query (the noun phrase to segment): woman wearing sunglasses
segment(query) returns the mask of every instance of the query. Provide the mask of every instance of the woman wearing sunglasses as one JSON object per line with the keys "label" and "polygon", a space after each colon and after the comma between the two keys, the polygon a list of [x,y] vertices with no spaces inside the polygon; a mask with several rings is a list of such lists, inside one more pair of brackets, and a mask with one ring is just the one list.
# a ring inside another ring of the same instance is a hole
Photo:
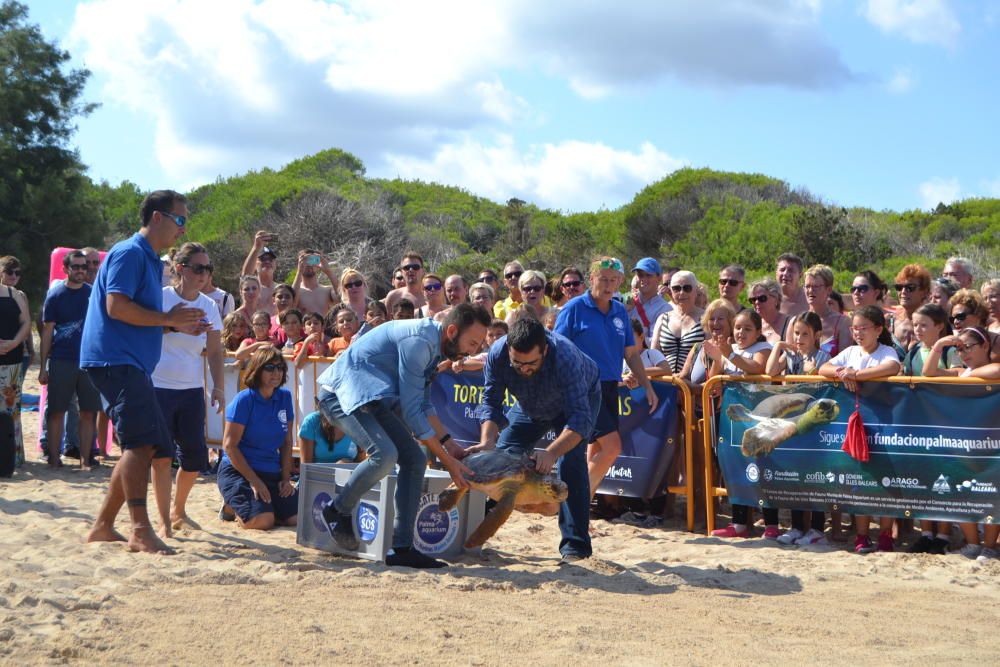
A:
{"label": "woman wearing sunglasses", "polygon": [[220,413],[225,405],[223,374],[222,322],[218,308],[213,300],[202,292],[213,271],[205,246],[188,241],[182,245],[174,257],[175,285],[163,289],[163,311],[167,312],[179,304],[205,312],[201,325],[191,332],[164,331],[160,359],[152,375],[158,405],[165,419],[170,436],[175,444],[179,468],[176,475],[176,490],[172,507],[170,501],[171,487],[172,457],[153,458],[152,475],[155,496],[161,520],[161,537],[172,537],[172,530],[181,528],[190,521],[186,514],[186,500],[200,472],[208,468],[208,451],[205,439],[205,378],[202,355],[205,350],[212,380],[211,403]]}
{"label": "woman wearing sunglasses", "polygon": [[19,260],[11,255],[0,258],[0,270],[2,277],[2,287],[0,287],[0,395],[3,399],[0,403],[0,410],[10,414],[13,420],[15,444],[15,463],[19,466],[25,461],[20,418],[24,360],[26,348],[25,341],[30,339],[31,318],[27,300],[22,292],[14,288],[20,278],[21,268]]}
{"label": "woman wearing sunglasses", "polygon": [[671,276],[670,290],[673,309],[659,316],[653,328],[654,333],[651,347],[659,349],[666,358],[673,374],[680,373],[693,346],[705,340],[705,334],[701,324],[701,319],[704,311],[696,306],[697,277],[691,271],[678,271]]}
{"label": "woman wearing sunglasses", "polygon": [[445,298],[443,281],[437,274],[429,273],[423,276],[422,285],[425,303],[418,311],[418,318],[432,317],[442,312],[448,308]]}
{"label": "woman wearing sunglasses", "polygon": [[368,304],[371,300],[367,294],[367,282],[364,276],[356,269],[349,267],[343,270],[339,279],[341,302],[347,304],[360,321],[364,321]]}
{"label": "woman wearing sunglasses", "polygon": [[782,295],[780,287],[774,279],[769,277],[756,281],[750,285],[748,300],[755,311],[762,317],[762,333],[766,340],[773,345],[783,341],[791,318],[780,311]]}
{"label": "woman wearing sunglasses", "polygon": [[[973,327],[980,327],[986,329],[989,316],[989,310],[985,301],[979,293],[971,289],[962,289],[955,293],[951,300],[951,306],[949,320],[956,333],[966,328]],[[989,342],[990,357],[992,362],[1000,362],[1000,335],[987,331]]]}
{"label": "woman wearing sunglasses", "polygon": [[928,270],[921,265],[911,264],[903,267],[895,277],[894,288],[897,293],[899,304],[895,311],[890,331],[895,346],[904,353],[917,342],[913,331],[912,316],[916,309],[926,303],[930,294],[931,276]]}
{"label": "woman wearing sunglasses", "polygon": [[524,271],[518,280],[518,288],[521,294],[521,304],[509,313],[507,319],[508,326],[512,325],[515,321],[526,314],[539,321],[543,320],[549,309],[547,305],[548,301],[545,294],[546,277],[542,272],[530,269]]}
{"label": "woman wearing sunglasses", "polygon": [[235,521],[244,529],[269,530],[276,525],[293,526],[297,524],[298,494],[291,481],[294,410],[291,392],[283,387],[287,378],[287,364],[278,348],[270,347],[255,352],[246,367],[246,383],[248,388],[238,393],[227,407],[223,443],[224,454],[218,470],[217,483],[224,502],[219,518],[225,521]]}

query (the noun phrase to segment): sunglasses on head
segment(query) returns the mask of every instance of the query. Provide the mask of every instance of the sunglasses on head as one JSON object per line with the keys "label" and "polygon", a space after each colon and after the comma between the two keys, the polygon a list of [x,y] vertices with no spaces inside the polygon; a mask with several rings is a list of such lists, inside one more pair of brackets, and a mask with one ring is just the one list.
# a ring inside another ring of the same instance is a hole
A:
{"label": "sunglasses on head", "polygon": [[419,271],[422,267],[422,265],[414,263],[410,264],[404,265],[400,268],[404,271],[414,271],[412,272]]}
{"label": "sunglasses on head", "polygon": [[850,290],[853,293],[866,293],[870,290],[870,286],[866,284],[856,285],[851,287]]}
{"label": "sunglasses on head", "polygon": [[718,282],[720,286],[725,286],[736,287],[740,285],[740,281],[735,279],[730,279],[720,278]]}
{"label": "sunglasses on head", "polygon": [[504,276],[506,280],[514,280],[519,279],[523,272],[521,271],[513,271],[515,272],[505,273]]}
{"label": "sunglasses on head", "polygon": [[268,363],[261,367],[262,370],[267,372],[284,371],[286,367],[284,364]]}
{"label": "sunglasses on head", "polygon": [[671,291],[676,292],[692,292],[695,288],[690,284],[679,284],[675,285],[670,286]]}
{"label": "sunglasses on head", "polygon": [[13,276],[20,276],[21,274],[21,270],[19,269],[5,269],[4,272],[6,275]]}
{"label": "sunglasses on head", "polygon": [[185,263],[181,265],[188,268],[193,272],[198,275],[202,275],[206,272],[211,273],[215,270],[211,263],[207,264],[195,264]]}
{"label": "sunglasses on head", "polygon": [[356,281],[346,282],[343,284],[345,288],[353,288],[362,287],[364,284],[362,280],[354,280]]}
{"label": "sunglasses on head", "polygon": [[752,296],[748,298],[748,299],[751,304],[762,303],[766,303],[768,300],[768,295],[755,296],[757,297]]}
{"label": "sunglasses on head", "polygon": [[567,288],[574,288],[578,287],[582,285],[582,280],[569,280],[571,281],[561,282],[562,287]]}
{"label": "sunglasses on head", "polygon": [[610,258],[599,261],[599,269],[609,269],[623,273],[624,273],[624,265],[619,259],[615,258]]}
{"label": "sunglasses on head", "polygon": [[540,292],[544,289],[542,285],[527,285],[521,288],[523,292],[533,293]]}
{"label": "sunglasses on head", "polygon": [[442,289],[442,283],[431,283],[429,284],[425,284],[422,288],[426,291],[438,291]]}
{"label": "sunglasses on head", "polygon": [[895,284],[894,287],[897,292],[905,291],[910,292],[917,291],[918,285],[914,283],[907,283],[905,284]]}

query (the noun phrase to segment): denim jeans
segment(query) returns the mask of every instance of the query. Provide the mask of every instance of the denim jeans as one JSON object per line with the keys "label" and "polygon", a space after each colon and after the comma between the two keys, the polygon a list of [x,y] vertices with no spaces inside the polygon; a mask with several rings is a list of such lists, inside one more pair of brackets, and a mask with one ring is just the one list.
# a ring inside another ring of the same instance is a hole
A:
{"label": "denim jeans", "polygon": [[[581,442],[558,460],[557,468],[560,479],[567,484],[569,493],[566,501],[561,504],[559,515],[559,526],[562,535],[559,548],[561,553],[589,557],[593,553],[589,534],[590,486],[586,454],[590,434],[583,434]],[[549,430],[561,431],[565,426],[566,419],[562,416],[550,421],[536,422],[524,413],[518,403],[507,413],[508,425],[500,434],[496,449],[514,449],[530,455],[534,450],[536,442]],[[591,411],[595,418],[600,408],[601,393],[598,385],[597,391],[590,394]]]}
{"label": "denim jeans", "polygon": [[368,453],[368,458],[356,467],[347,483],[334,500],[334,508],[340,513],[352,513],[363,495],[383,478],[392,473],[397,462],[399,466],[394,503],[393,548],[412,547],[414,525],[426,467],[426,456],[418,443],[396,412],[377,400],[362,406],[349,415],[344,413],[335,393],[320,389],[319,407],[325,417],[344,431],[357,445]]}

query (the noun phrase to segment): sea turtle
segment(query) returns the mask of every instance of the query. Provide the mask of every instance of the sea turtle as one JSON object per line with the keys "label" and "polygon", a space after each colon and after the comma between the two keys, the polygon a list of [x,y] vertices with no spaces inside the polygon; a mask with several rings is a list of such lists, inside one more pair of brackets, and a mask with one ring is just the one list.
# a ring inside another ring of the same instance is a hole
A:
{"label": "sea turtle", "polygon": [[[568,489],[565,483],[552,475],[542,475],[536,471],[534,462],[526,455],[518,455],[499,450],[488,450],[469,455],[461,461],[474,473],[472,477],[467,478],[471,487],[484,493],[494,500],[496,504],[465,543],[466,549],[480,546],[492,537],[515,509],[548,513],[568,497]],[[457,505],[464,492],[453,485],[440,493],[438,501],[439,511],[446,512]]]}
{"label": "sea turtle", "polygon": [[[734,421],[756,421],[755,425],[744,432],[740,449],[745,457],[758,456],[769,454],[782,442],[797,434],[803,433],[816,426],[831,422],[839,414],[839,407],[835,400],[825,398],[814,400],[812,396],[802,393],[789,393],[770,396],[759,403],[751,412],[743,405],[733,404],[728,407],[727,414]],[[787,416],[798,412],[802,413],[792,417]]]}

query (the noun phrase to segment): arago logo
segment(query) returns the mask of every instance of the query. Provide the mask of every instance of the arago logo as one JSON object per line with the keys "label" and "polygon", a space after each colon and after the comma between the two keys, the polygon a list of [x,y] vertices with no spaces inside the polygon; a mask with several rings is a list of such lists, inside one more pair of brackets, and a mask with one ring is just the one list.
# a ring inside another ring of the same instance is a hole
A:
{"label": "arago logo", "polygon": [[942,474],[941,473],[932,486],[932,492],[942,495],[947,494],[952,492],[952,488],[949,482],[949,478]]}
{"label": "arago logo", "polygon": [[887,476],[882,478],[881,482],[883,487],[890,488],[922,489],[927,488],[920,484],[920,479],[913,477],[889,477]]}
{"label": "arago logo", "polygon": [[322,514],[323,509],[332,502],[331,496],[325,492],[320,492],[314,498],[311,509],[311,517],[317,530],[325,534],[327,530],[326,524]]}
{"label": "arago logo", "polygon": [[378,534],[379,524],[379,511],[377,506],[366,502],[360,502],[356,512],[356,522],[359,536],[361,540],[367,543],[373,542]]}
{"label": "arago logo", "polygon": [[755,483],[759,481],[760,475],[760,471],[758,467],[755,463],[750,463],[746,468],[746,477],[750,482]]}
{"label": "arago logo", "polygon": [[459,527],[459,514],[457,508],[453,508],[447,512],[438,511],[438,494],[424,494],[420,500],[414,526],[414,544],[421,551],[428,554],[437,554],[445,552],[454,543]]}

